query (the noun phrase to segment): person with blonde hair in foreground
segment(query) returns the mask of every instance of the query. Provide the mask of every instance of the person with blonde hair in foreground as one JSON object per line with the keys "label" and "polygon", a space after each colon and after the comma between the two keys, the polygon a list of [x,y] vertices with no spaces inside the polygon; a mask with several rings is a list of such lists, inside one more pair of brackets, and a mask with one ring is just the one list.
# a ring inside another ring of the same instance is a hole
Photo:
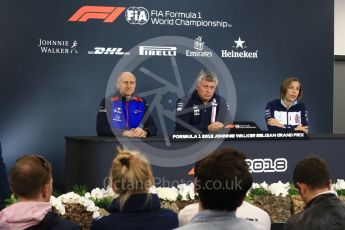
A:
{"label": "person with blonde hair in foreground", "polygon": [[166,209],[160,208],[160,201],[157,195],[149,193],[149,189],[153,184],[154,180],[150,164],[144,156],[138,152],[125,149],[118,149],[118,153],[113,161],[111,171],[111,185],[115,193],[119,195],[112,203],[109,209],[110,215],[93,221],[90,229],[164,229],[172,229],[178,227],[178,221],[177,214],[172,211]]}

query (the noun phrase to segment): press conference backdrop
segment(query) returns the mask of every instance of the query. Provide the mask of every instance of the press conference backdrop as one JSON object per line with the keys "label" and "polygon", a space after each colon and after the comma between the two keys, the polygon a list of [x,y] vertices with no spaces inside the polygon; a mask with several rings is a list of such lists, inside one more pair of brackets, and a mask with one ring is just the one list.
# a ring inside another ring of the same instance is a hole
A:
{"label": "press conference backdrop", "polygon": [[279,86],[282,80],[289,76],[297,76],[302,80],[304,92],[303,99],[310,112],[310,133],[332,133],[333,77],[333,1],[313,0],[306,1],[248,0],[239,1],[217,0],[162,1],[158,0],[142,1],[129,0],[125,1],[80,1],[39,0],[35,1],[1,0],[0,5],[0,23],[2,30],[0,40],[0,93],[1,119],[0,134],[6,162],[10,166],[21,153],[41,153],[53,162],[57,186],[63,186],[64,158],[64,136],[95,135],[96,115],[100,99],[113,92],[115,74],[124,70],[132,71],[137,77],[137,92],[147,98],[153,105],[153,115],[159,128],[159,134],[169,135],[174,127],[174,111],[176,100],[193,90],[195,77],[202,68],[207,68],[217,73],[221,82],[217,92],[228,99],[232,115],[236,121],[252,121],[257,123],[261,129],[265,129],[264,112],[266,103],[279,95]]}

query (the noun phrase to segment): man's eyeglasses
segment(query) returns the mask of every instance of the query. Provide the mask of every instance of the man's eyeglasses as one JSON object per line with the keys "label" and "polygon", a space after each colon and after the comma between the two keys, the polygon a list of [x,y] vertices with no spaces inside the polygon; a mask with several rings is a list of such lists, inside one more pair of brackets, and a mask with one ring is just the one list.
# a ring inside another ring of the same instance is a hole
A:
{"label": "man's eyeglasses", "polygon": [[31,155],[33,156],[40,160],[42,164],[42,165],[48,172],[48,164],[47,160],[43,157],[39,155]]}

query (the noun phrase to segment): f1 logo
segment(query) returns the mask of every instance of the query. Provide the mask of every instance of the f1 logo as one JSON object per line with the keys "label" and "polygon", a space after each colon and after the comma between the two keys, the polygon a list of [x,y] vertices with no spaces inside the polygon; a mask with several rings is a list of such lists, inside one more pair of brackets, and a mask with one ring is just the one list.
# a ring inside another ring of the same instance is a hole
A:
{"label": "f1 logo", "polygon": [[76,22],[77,21],[81,22],[85,22],[89,20],[90,19],[99,19],[103,20],[103,22],[107,23],[111,23],[115,21],[118,17],[126,8],[127,7],[121,7],[101,6],[84,6],[77,10],[79,11],[74,13],[72,17],[70,17],[68,21]]}

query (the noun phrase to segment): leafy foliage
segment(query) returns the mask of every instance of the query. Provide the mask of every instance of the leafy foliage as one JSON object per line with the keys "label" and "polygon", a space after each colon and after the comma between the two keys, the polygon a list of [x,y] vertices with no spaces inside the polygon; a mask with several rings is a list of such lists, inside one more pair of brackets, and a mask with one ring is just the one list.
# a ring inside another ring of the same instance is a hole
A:
{"label": "leafy foliage", "polygon": [[73,188],[73,192],[81,196],[84,196],[87,192],[87,190],[86,185],[75,185]]}
{"label": "leafy foliage", "polygon": [[288,189],[288,193],[290,196],[294,195],[298,195],[299,194],[298,189],[293,185],[295,184],[290,184],[289,191]]}
{"label": "leafy foliage", "polygon": [[15,196],[14,195],[13,193],[9,198],[5,199],[5,205],[8,206],[9,206],[17,202],[17,200]]}
{"label": "leafy foliage", "polygon": [[249,195],[254,196],[265,196],[272,195],[271,192],[266,189],[262,188],[254,188],[256,189],[251,189],[249,193]]}
{"label": "leafy foliage", "polygon": [[340,189],[336,190],[336,191],[338,195],[338,196],[343,195],[345,195],[345,189]]}
{"label": "leafy foliage", "polygon": [[61,192],[59,190],[53,189],[52,194],[52,196],[57,197],[61,195]]}
{"label": "leafy foliage", "polygon": [[183,197],[181,194],[179,194],[176,199],[176,200],[181,201]]}
{"label": "leafy foliage", "polygon": [[97,207],[105,209],[107,209],[110,205],[113,200],[113,198],[109,197],[100,199],[91,197],[89,199],[93,201]]}

